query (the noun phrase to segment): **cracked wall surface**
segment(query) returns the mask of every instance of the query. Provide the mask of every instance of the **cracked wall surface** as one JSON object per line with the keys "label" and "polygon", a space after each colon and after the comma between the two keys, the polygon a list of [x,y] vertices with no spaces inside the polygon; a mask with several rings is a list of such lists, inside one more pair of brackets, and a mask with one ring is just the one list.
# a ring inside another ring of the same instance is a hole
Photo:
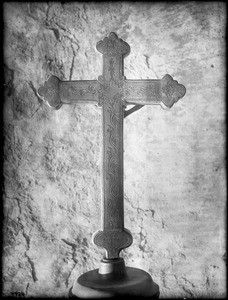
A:
{"label": "cracked wall surface", "polygon": [[226,295],[225,212],[226,187],[225,182],[225,28],[226,5],[221,2],[134,3],[130,2],[71,3],[45,2],[4,3],[4,52],[5,84],[4,107],[4,196],[3,277],[3,295],[8,296],[16,292],[21,292],[28,297],[66,296],[75,279],[84,272],[97,268],[104,253],[91,243],[92,234],[100,228],[101,174],[101,108],[89,104],[65,105],[57,112],[45,105],[37,96],[37,90],[52,73],[62,80],[97,79],[102,73],[102,55],[95,50],[95,44],[111,32],[115,32],[131,46],[131,53],[125,60],[124,73],[128,79],[162,78],[167,73],[186,86],[187,94],[170,110],[164,110],[159,106],[145,106],[127,117],[124,123],[124,165],[125,227],[131,231],[133,238],[133,245],[122,252],[126,265],[143,269],[151,274],[155,282],[160,286],[161,298],[172,297],[203,297],[218,298]]}

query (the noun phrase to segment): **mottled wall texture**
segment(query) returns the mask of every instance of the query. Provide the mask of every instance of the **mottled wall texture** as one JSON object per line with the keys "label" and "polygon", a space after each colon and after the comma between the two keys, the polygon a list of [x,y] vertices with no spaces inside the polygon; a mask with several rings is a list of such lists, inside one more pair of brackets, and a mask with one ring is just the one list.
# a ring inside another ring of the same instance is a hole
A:
{"label": "mottled wall texture", "polygon": [[125,119],[124,130],[124,163],[125,227],[131,231],[134,239],[133,245],[122,252],[126,265],[140,268],[150,273],[155,282],[160,285],[161,297],[201,297],[218,298],[226,295],[225,210],[226,193],[225,152],[225,42],[226,5],[221,2],[190,2],[115,2],[71,2],[67,3],[51,2],[9,2],[4,4],[4,54],[5,76],[4,119],[4,226],[3,255],[3,294],[7,296],[14,292],[23,292],[27,297],[46,296],[66,296],[75,279],[83,273],[98,267],[104,252],[91,243],[92,234],[101,227],[101,108],[90,104],[65,105],[59,110],[53,110],[37,97],[36,91],[52,73],[63,80],[97,79],[102,73],[102,56],[95,48],[96,43],[113,31],[131,46],[131,53],[125,60],[125,74],[128,79],[156,79],[168,74],[186,86],[187,94],[169,110],[164,110],[159,106],[145,106]]}

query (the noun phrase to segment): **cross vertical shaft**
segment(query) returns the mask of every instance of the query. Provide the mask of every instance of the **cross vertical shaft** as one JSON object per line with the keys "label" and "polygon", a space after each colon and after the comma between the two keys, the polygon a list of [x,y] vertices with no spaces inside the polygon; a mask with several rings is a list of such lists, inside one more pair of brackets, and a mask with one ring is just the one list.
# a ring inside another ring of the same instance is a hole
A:
{"label": "cross vertical shaft", "polygon": [[106,249],[106,258],[118,258],[120,250],[131,245],[132,241],[132,235],[124,227],[124,210],[123,203],[124,199],[123,178],[123,129],[124,109],[125,107],[123,97],[124,99],[123,86],[124,82],[123,71],[123,57],[129,53],[130,49],[129,45],[121,40],[113,32],[106,38],[97,44],[97,50],[103,54],[103,76],[98,77],[101,85],[99,93],[99,99],[102,106],[103,119],[102,123],[103,137],[103,203],[102,216],[103,230],[97,232],[94,236],[94,243]]}
{"label": "cross vertical shaft", "polygon": [[102,124],[103,130],[103,226],[104,230],[122,230],[124,227],[123,204],[123,124],[123,107],[122,100],[123,96],[121,82],[122,78],[123,60],[121,54],[106,53],[104,55],[102,83],[103,83],[103,96],[106,101],[103,101],[103,106],[102,110],[103,114],[103,120]]}
{"label": "cross vertical shaft", "polygon": [[[104,101],[102,109],[103,115],[102,128],[103,126],[103,207],[103,226],[104,230],[110,230],[115,229],[122,230],[124,226],[123,211],[123,106],[120,99],[115,94],[108,101]],[[115,92],[115,87],[110,87],[109,95],[113,88]],[[104,90],[104,95],[106,96]]]}

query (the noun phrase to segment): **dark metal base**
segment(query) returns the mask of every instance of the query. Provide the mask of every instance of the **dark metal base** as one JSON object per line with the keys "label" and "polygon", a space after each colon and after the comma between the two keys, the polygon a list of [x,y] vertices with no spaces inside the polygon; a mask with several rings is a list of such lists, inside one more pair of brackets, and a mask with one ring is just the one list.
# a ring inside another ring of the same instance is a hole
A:
{"label": "dark metal base", "polygon": [[125,267],[125,272],[121,274],[106,274],[104,275],[99,273],[99,269],[92,270],[80,276],[75,282],[70,292],[70,297],[81,299],[110,298],[124,297],[128,296],[133,297],[145,297],[151,299],[158,299],[160,294],[158,285],[154,283],[150,275],[146,272],[140,269],[129,267]]}

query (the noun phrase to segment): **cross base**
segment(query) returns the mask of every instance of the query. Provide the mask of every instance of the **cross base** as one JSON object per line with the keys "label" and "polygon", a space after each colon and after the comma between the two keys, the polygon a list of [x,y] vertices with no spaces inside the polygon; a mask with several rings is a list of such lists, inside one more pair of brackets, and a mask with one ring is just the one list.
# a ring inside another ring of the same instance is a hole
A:
{"label": "cross base", "polygon": [[[114,262],[102,261],[100,269],[96,269],[85,273],[78,278],[75,282],[70,292],[70,296],[79,299],[85,299],[125,297],[125,296],[136,297],[145,297],[149,299],[158,299],[160,294],[158,285],[154,283],[150,275],[146,272],[140,269],[131,267],[125,267],[123,259],[119,259]],[[101,272],[105,272],[102,275]]]}

